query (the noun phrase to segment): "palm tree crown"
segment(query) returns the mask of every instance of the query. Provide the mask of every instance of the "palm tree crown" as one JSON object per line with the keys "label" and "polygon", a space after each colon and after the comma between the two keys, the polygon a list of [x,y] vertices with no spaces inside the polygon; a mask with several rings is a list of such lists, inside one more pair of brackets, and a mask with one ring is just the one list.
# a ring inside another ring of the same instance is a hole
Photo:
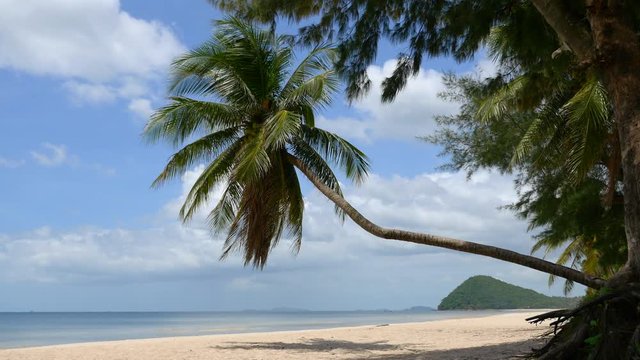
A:
{"label": "palm tree crown", "polygon": [[200,207],[207,203],[215,186],[223,183],[225,187],[222,197],[208,215],[209,223],[216,232],[227,231],[222,258],[236,250],[244,252],[244,262],[262,268],[265,264],[269,253],[284,233],[293,238],[294,250],[299,249],[302,240],[303,198],[294,165],[301,164],[331,189],[340,193],[340,184],[327,162],[340,166],[350,180],[363,181],[369,167],[367,158],[362,152],[341,137],[315,127],[314,112],[327,105],[340,84],[331,66],[333,50],[326,46],[317,46],[294,68],[294,52],[289,37],[276,35],[235,18],[217,22],[213,39],[173,61],[170,89],[170,103],[153,114],[144,131],[144,136],[151,141],[164,139],[181,148],[173,155],[152,185],[157,186],[181,174],[195,164],[205,162],[206,167],[189,192],[180,212],[180,218],[187,222]]}

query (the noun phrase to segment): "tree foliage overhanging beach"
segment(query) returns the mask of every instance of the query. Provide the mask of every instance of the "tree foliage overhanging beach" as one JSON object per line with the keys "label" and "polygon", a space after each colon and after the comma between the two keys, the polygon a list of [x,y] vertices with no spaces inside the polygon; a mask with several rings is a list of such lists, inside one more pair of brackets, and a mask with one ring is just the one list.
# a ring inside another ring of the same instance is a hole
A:
{"label": "tree foliage overhanging beach", "polygon": [[[260,103],[269,115],[251,123],[252,141],[242,142],[242,157],[227,157],[223,167],[241,175],[231,181],[218,210],[212,217],[213,225],[231,225],[227,250],[243,246],[246,261],[262,266],[269,250],[287,226],[294,234],[298,230],[296,216],[303,213],[291,209],[299,204],[283,186],[296,177],[282,175],[296,166],[324,194],[361,227],[379,237],[432,245],[489,256],[523,265],[584,284],[595,289],[604,288],[602,295],[573,311],[559,314],[560,320],[570,320],[540,354],[546,358],[574,358],[576,351],[590,352],[596,358],[632,358],[639,355],[637,345],[640,339],[637,286],[640,275],[640,98],[640,73],[634,70],[640,63],[640,43],[637,37],[639,23],[640,5],[632,2],[589,1],[585,3],[535,0],[530,2],[492,1],[385,1],[286,2],[266,0],[262,1],[212,1],[215,5],[238,12],[240,16],[273,22],[280,15],[296,21],[313,15],[318,22],[302,29],[298,40],[307,44],[338,40],[336,68],[339,75],[346,80],[348,97],[354,98],[366,92],[370,85],[365,70],[375,57],[378,41],[383,37],[408,44],[409,52],[399,55],[398,65],[392,76],[383,83],[383,100],[391,101],[404,86],[408,78],[418,72],[424,56],[451,55],[458,60],[465,60],[474,55],[495,31],[503,30],[546,46],[531,46],[525,42],[504,41],[497,49],[501,65],[526,72],[540,64],[553,63],[561,73],[590,74],[574,94],[579,95],[588,84],[593,93],[606,92],[612,116],[604,118],[595,112],[588,118],[600,120],[600,130],[569,138],[576,144],[611,132],[610,140],[598,144],[606,150],[590,151],[592,147],[576,146],[562,167],[576,184],[582,183],[604,152],[610,160],[604,201],[605,207],[613,203],[618,187],[624,200],[624,222],[627,256],[626,263],[606,281],[580,271],[503,249],[435,236],[379,227],[354,209],[322,174],[304,162],[305,158],[285,151],[303,133],[302,125],[309,116],[304,106],[285,109],[287,115],[274,116],[268,103]],[[346,167],[347,173],[355,174],[344,155],[343,139],[322,137],[326,143],[305,139],[325,150],[324,154]],[[570,113],[566,121],[581,122],[585,117],[570,115],[579,112],[580,102],[574,96],[560,105]],[[195,81],[195,89],[215,89],[217,80]],[[273,217],[259,208],[265,194],[272,209],[279,209]],[[553,92],[540,92],[539,104],[551,103]],[[516,149],[516,160],[531,153],[525,144]],[[184,141],[196,128],[188,126],[177,131]],[[260,181],[264,176],[278,191],[268,193]],[[486,120],[501,118],[499,101]],[[219,180],[229,173],[221,172],[209,180]],[[503,89],[513,85],[513,79],[506,79]],[[177,116],[172,123],[178,124],[183,117]],[[316,84],[312,97],[320,93]],[[219,156],[212,164],[221,161]]]}

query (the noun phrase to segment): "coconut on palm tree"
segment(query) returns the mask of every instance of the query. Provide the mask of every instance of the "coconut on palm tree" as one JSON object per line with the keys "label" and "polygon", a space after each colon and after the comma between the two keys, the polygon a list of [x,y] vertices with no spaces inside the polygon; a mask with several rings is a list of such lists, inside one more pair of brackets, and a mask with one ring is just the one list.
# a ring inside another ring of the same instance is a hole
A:
{"label": "coconut on palm tree", "polygon": [[195,164],[202,162],[208,164],[191,189],[180,212],[182,221],[188,221],[202,205],[206,204],[214,187],[223,183],[225,187],[222,197],[209,215],[210,225],[217,230],[228,231],[222,257],[235,250],[243,250],[245,264],[263,267],[270,251],[284,234],[291,236],[297,249],[301,242],[304,204],[295,166],[302,166],[323,184],[340,195],[340,185],[328,162],[339,166],[349,179],[359,182],[365,177],[369,166],[366,156],[349,142],[334,134],[315,127],[314,114],[318,109],[328,105],[339,84],[331,63],[332,49],[326,46],[315,47],[295,66],[295,53],[287,36],[275,36],[273,32],[259,29],[237,19],[231,18],[218,23],[212,40],[180,57],[173,63],[170,90],[170,103],[156,112],[145,128],[144,135],[152,141],[165,139],[183,147],[172,156],[153,185],[160,185],[180,174]]}

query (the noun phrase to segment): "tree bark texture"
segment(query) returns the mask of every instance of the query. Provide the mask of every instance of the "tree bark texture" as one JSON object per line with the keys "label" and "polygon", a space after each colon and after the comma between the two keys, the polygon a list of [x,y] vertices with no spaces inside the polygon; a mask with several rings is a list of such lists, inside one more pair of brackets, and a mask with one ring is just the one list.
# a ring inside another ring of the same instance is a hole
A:
{"label": "tree bark texture", "polygon": [[613,1],[593,0],[588,7],[588,19],[591,27],[595,50],[595,64],[599,69],[613,105],[614,119],[617,126],[621,153],[621,164],[623,172],[623,183],[625,214],[625,226],[628,250],[628,260],[621,272],[620,276],[633,277],[624,281],[640,281],[640,88],[640,40],[634,29],[633,24],[627,22],[627,16],[619,2]]}
{"label": "tree bark texture", "polygon": [[562,1],[554,0],[532,0],[533,5],[544,18],[551,28],[553,28],[560,40],[570,48],[578,58],[580,62],[589,62],[592,56],[592,40],[588,31],[578,19],[573,18],[564,8]]}

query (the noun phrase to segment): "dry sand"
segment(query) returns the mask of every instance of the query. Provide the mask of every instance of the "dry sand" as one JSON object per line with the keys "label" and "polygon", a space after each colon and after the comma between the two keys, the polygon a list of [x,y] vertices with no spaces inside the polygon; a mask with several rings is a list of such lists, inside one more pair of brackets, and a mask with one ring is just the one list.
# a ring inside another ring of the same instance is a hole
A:
{"label": "dry sand", "polygon": [[284,360],[303,359],[362,359],[395,360],[424,359],[512,359],[542,344],[538,338],[548,327],[527,324],[523,319],[541,312],[518,312],[480,318],[444,320],[419,323],[383,325],[301,331],[182,337],[90,343],[0,350],[0,360],[191,360],[280,359]]}

